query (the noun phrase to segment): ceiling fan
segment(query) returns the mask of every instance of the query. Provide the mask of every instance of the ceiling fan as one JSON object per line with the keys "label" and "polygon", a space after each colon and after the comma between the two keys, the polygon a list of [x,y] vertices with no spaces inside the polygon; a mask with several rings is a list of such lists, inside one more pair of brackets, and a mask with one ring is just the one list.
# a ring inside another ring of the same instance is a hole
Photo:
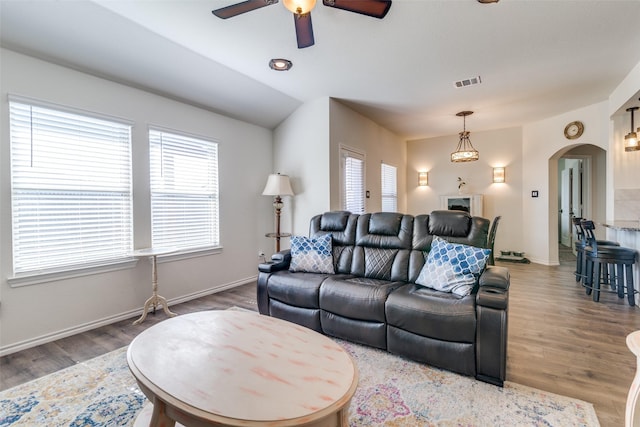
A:
{"label": "ceiling fan", "polygon": [[[315,7],[316,0],[283,0],[284,6],[293,13],[297,40],[298,48],[305,48],[314,45],[314,38],[310,11]],[[391,6],[392,0],[321,0],[324,6],[336,8],[369,16],[381,19],[385,17]],[[216,16],[223,19],[229,18],[267,6],[278,3],[278,0],[249,0],[211,11]]]}

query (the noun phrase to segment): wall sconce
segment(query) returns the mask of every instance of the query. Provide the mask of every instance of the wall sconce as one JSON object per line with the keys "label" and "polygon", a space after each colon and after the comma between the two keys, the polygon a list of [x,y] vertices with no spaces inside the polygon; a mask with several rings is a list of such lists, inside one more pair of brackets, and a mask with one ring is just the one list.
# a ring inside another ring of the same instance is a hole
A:
{"label": "wall sconce", "polygon": [[640,107],[630,107],[625,110],[631,113],[631,126],[630,133],[625,136],[625,151],[629,152],[632,151],[636,151],[640,150],[640,145],[638,142],[638,137],[636,132],[634,132],[634,111],[639,109]]}
{"label": "wall sconce", "polygon": [[505,167],[494,167],[493,170],[493,183],[505,183]]}
{"label": "wall sconce", "polygon": [[418,185],[421,186],[428,186],[428,172],[419,172],[418,177]]}

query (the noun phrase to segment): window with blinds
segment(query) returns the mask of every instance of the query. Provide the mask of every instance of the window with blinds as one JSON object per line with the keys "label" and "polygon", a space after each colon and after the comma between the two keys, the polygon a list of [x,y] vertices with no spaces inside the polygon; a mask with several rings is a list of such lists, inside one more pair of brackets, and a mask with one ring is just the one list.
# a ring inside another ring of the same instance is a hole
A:
{"label": "window with blinds", "polygon": [[182,249],[193,249],[219,246],[218,150],[218,143],[204,139],[171,133],[156,129],[149,130],[150,149],[150,172],[152,231],[152,242],[154,247],[162,247]]}
{"label": "window with blinds", "polygon": [[15,101],[10,101],[11,189],[13,246],[13,274],[35,274],[89,267],[127,257],[133,248],[132,237],[131,128],[129,124],[116,122],[78,113]]}
{"label": "window with blinds", "polygon": [[363,214],[365,211],[364,188],[364,155],[345,149],[341,149],[342,167],[342,180],[343,202],[343,209],[356,214]]}
{"label": "window with blinds", "polygon": [[397,168],[388,164],[382,163],[381,166],[381,210],[387,212],[397,212]]}

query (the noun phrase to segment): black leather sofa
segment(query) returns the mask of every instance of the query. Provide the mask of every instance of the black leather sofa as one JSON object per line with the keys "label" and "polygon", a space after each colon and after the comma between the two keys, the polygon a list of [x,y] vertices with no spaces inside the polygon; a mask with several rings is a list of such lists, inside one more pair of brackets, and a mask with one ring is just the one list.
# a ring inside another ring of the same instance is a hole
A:
{"label": "black leather sofa", "polygon": [[332,234],[335,275],[289,271],[291,256],[289,250],[273,254],[271,262],[260,264],[257,286],[258,312],[296,323],[328,335],[382,349],[415,360],[501,386],[505,378],[507,342],[509,273],[505,267],[487,266],[469,295],[463,297],[417,285],[416,280],[424,264],[434,236],[439,236],[450,242],[486,248],[489,225],[489,220],[460,211],[435,211],[430,214],[414,216],[397,213],[379,213],[359,215],[340,211],[321,214],[311,218],[309,237]]}

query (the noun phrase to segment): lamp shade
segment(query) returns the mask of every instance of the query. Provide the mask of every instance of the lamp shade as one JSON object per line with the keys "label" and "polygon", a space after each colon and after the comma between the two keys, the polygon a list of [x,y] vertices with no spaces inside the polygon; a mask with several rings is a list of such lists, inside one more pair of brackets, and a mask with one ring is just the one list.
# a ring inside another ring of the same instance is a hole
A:
{"label": "lamp shade", "polygon": [[289,177],[288,175],[275,174],[271,174],[268,178],[266,185],[263,191],[262,195],[273,196],[293,196],[294,194],[291,187]]}

